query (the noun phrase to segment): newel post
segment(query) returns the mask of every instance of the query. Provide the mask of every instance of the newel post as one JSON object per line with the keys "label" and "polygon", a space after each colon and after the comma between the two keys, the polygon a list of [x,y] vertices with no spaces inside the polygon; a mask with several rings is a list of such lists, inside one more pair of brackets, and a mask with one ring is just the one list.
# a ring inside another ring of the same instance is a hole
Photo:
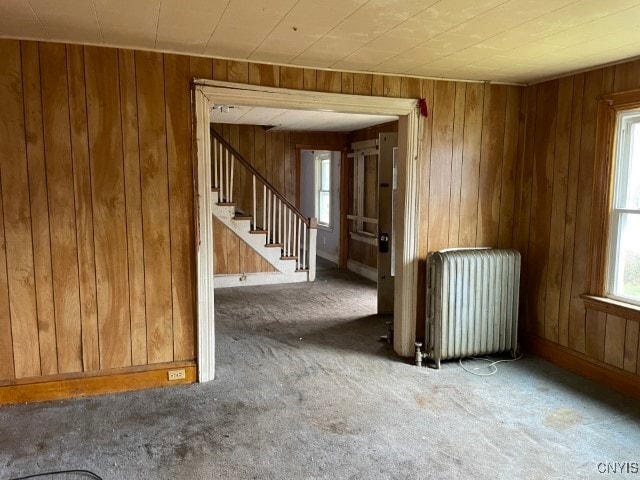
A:
{"label": "newel post", "polygon": [[317,224],[318,226],[317,218],[310,218],[309,221],[309,274],[308,281],[314,281],[316,276],[316,252],[317,230]]}

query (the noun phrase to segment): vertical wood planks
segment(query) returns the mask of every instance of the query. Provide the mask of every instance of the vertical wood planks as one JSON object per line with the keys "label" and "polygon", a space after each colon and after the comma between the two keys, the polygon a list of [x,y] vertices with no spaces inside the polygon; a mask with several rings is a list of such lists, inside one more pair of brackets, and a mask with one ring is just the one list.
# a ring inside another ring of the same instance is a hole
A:
{"label": "vertical wood planks", "polygon": [[280,77],[279,82],[281,88],[296,89],[300,90],[304,88],[304,71],[300,68],[281,66],[280,69]]}
{"label": "vertical wood planks", "polygon": [[640,323],[631,320],[627,320],[626,325],[624,349],[623,364],[624,371],[625,370],[635,374],[638,370],[637,363],[638,362],[639,344],[639,337]]}
{"label": "vertical wood planks", "polygon": [[342,84],[341,89],[341,93],[346,94],[354,94],[354,74],[352,73],[343,72],[341,75],[341,80]]}
{"label": "vertical wood planks", "polygon": [[316,70],[312,69],[303,69],[303,86],[304,90],[312,91],[316,90],[317,82],[317,74]]}
{"label": "vertical wood planks", "polygon": [[480,170],[480,156],[482,136],[482,127],[484,104],[484,88],[482,84],[473,83],[466,85],[465,110],[465,121],[463,137],[463,151],[460,210],[459,247],[470,247],[476,245],[478,198],[478,194]]}
{"label": "vertical wood planks", "polygon": [[280,67],[275,65],[260,64],[254,63],[249,63],[248,70],[248,83],[255,85],[274,87],[280,87]]}
{"label": "vertical wood planks", "polygon": [[451,169],[451,179],[449,207],[449,220],[448,245],[451,247],[457,247],[459,243],[460,213],[461,184],[462,180],[462,166],[464,123],[466,88],[466,84],[462,82],[455,82],[455,103],[454,110]]}
{"label": "vertical wood planks", "polygon": [[626,325],[627,321],[623,318],[613,315],[606,315],[605,337],[604,352],[604,362],[619,368],[622,369],[624,366],[625,342]]}
{"label": "vertical wood planks", "polygon": [[195,357],[195,320],[194,309],[196,285],[194,263],[195,254],[194,245],[193,216],[194,187],[191,176],[184,172],[194,172],[191,153],[191,139],[190,130],[184,126],[191,124],[190,109],[189,73],[190,69],[188,57],[173,55],[165,55],[164,64],[167,135],[167,152],[170,208],[172,315],[174,334],[174,360],[188,360]]}
{"label": "vertical wood planks", "polygon": [[528,311],[529,301],[527,272],[528,268],[531,201],[531,195],[533,159],[533,153],[535,125],[535,116],[537,100],[537,85],[525,89],[523,96],[523,104],[524,112],[521,116],[520,131],[523,135],[519,135],[520,140],[518,164],[516,181],[518,194],[515,212],[517,216],[514,232],[514,246],[521,254],[520,310],[522,331],[528,330],[530,316]]}
{"label": "vertical wood planks", "polygon": [[82,335],[82,358],[84,371],[95,371],[100,369],[98,330],[96,276],[94,241],[91,174],[88,143],[87,120],[87,99],[85,85],[84,56],[82,47],[68,45],[67,50],[67,60],[71,137],[71,149],[73,165],[75,196],[76,231],[78,248],[79,286]]}
{"label": "vertical wood planks", "polygon": [[85,66],[89,144],[91,162],[92,190],[98,311],[98,321],[100,340],[100,367],[104,369],[128,366],[132,364],[131,342],[131,319],[129,305],[129,288],[126,221],[123,145],[122,141],[120,92],[117,51],[103,48],[87,47],[85,51]]}
{"label": "vertical wood planks", "polygon": [[545,288],[546,292],[544,322],[544,335],[547,339],[557,343],[559,339],[559,317],[560,297],[562,278],[562,261],[564,249],[564,233],[567,199],[568,176],[570,149],[571,121],[573,89],[573,80],[570,76],[559,80],[555,151],[552,193],[550,218],[548,268]]}
{"label": "vertical wood planks", "polygon": [[[42,106],[38,42],[21,42],[21,47],[25,121],[26,146],[28,165],[35,280],[35,288],[38,320],[40,360],[42,376],[58,373],[57,350],[51,257],[51,245],[43,131]],[[4,274],[6,283],[6,264]],[[11,340],[11,331],[7,339]]]}
{"label": "vertical wood planks", "polygon": [[593,166],[595,150],[596,98],[602,90],[603,70],[595,70],[585,74],[582,115],[582,124],[580,150],[580,163],[578,180],[577,203],[578,207],[576,211],[575,228],[577,233],[574,240],[574,253],[570,310],[569,323],[569,347],[579,352],[585,352],[585,320],[583,303],[579,295],[585,292],[586,285],[587,267],[589,260],[588,244],[589,240],[587,233],[590,223],[591,212],[590,210],[593,179]]}
{"label": "vertical wood planks", "polygon": [[0,102],[2,112],[0,119],[0,174],[4,219],[4,228],[10,312],[12,328],[15,374],[17,378],[41,375],[34,272],[28,174],[25,141],[25,126],[23,110],[23,93],[21,79],[21,61],[20,46],[17,41],[0,43]]}
{"label": "vertical wood planks", "polygon": [[317,73],[316,90],[322,92],[341,93],[342,81],[340,72],[329,71],[319,70]]}
{"label": "vertical wood planks", "polygon": [[[6,249],[3,216],[0,214],[0,360],[0,380],[9,380],[15,378],[14,357],[9,299],[8,294],[8,282],[6,266]],[[0,194],[0,212],[2,212],[2,197]]]}
{"label": "vertical wood planks", "polygon": [[[385,75],[383,78],[383,96],[388,97],[400,97],[401,91],[401,77]],[[437,84],[444,83],[442,82],[437,82]]]}
{"label": "vertical wood planks", "polygon": [[432,144],[430,159],[431,163],[429,177],[429,224],[428,251],[439,250],[448,246],[450,193],[453,144],[453,128],[455,109],[455,96],[456,86],[454,82],[435,82],[434,97],[432,112],[433,118],[433,129],[431,139]]}
{"label": "vertical wood planks", "polygon": [[81,327],[77,240],[75,210],[73,164],[70,139],[70,118],[65,46],[58,44],[43,44],[39,44],[41,74],[44,134],[51,245],[54,299],[59,373],[76,372],[83,370],[81,336]]}
{"label": "vertical wood planks", "polygon": [[214,249],[215,261],[214,270],[215,274],[224,274],[229,273],[227,267],[227,254],[226,243],[227,227],[215,217],[213,219],[214,243]]}
{"label": "vertical wood planks", "polygon": [[518,87],[507,87],[504,142],[502,157],[502,164],[500,208],[500,216],[498,236],[498,247],[503,248],[513,248],[512,238],[514,227],[514,211],[517,158],[518,154],[519,132],[519,122],[521,107],[521,101],[522,89]]}
{"label": "vertical wood planks", "polygon": [[478,221],[476,241],[476,246],[496,246],[498,241],[500,209],[502,165],[505,125],[506,93],[506,87],[501,85],[489,85],[485,89],[482,132],[479,187],[478,202]]}
{"label": "vertical wood planks", "polygon": [[145,260],[145,277],[148,363],[159,363],[173,360],[173,336],[172,313],[170,223],[168,187],[164,86],[163,75],[163,58],[161,54],[145,52],[135,52],[136,71],[145,72],[145,76],[137,75],[136,80],[138,100],[139,140],[141,160],[143,225]]}
{"label": "vertical wood planks", "polygon": [[143,365],[147,363],[147,335],[145,293],[145,273],[144,269],[145,261],[142,215],[140,156],[138,140],[138,124],[135,59],[133,51],[119,50],[119,59],[122,137],[123,145],[124,178],[126,205],[126,220],[129,293],[132,363],[134,365]]}
{"label": "vertical wood planks", "polygon": [[531,331],[544,336],[545,291],[548,263],[548,249],[553,182],[553,154],[555,146],[557,108],[558,88],[558,82],[554,81],[540,86],[538,90],[538,98],[536,111],[535,142],[535,148],[533,152],[533,182],[532,186],[530,240],[529,251],[532,261],[528,268],[528,283],[532,298],[536,321]]}
{"label": "vertical wood planks", "polygon": [[368,96],[372,95],[372,74],[359,74],[354,74],[354,78],[353,93],[357,95],[364,95]]}
{"label": "vertical wood planks", "polygon": [[564,224],[564,245],[562,267],[562,278],[560,292],[560,299],[558,319],[558,340],[561,345],[569,346],[569,324],[573,269],[573,260],[575,229],[575,220],[578,206],[577,201],[580,160],[580,152],[582,121],[582,113],[584,78],[584,73],[573,77],[573,87],[569,162],[567,174],[567,197]]}
{"label": "vertical wood planks", "polygon": [[585,323],[585,351],[586,355],[600,361],[604,361],[606,326],[607,315],[604,313],[591,310],[586,310]]}
{"label": "vertical wood planks", "polygon": [[227,79],[229,82],[244,83],[249,83],[249,64],[246,62],[227,60]]}

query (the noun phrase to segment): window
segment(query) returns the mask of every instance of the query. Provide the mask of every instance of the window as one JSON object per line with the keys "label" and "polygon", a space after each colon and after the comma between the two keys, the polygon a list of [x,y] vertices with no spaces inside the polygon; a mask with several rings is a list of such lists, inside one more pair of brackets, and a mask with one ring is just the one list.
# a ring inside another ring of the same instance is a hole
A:
{"label": "window", "polygon": [[616,122],[616,149],[614,159],[614,178],[611,211],[610,209],[609,262],[607,289],[608,297],[640,305],[640,110],[618,112]]}
{"label": "window", "polygon": [[318,224],[327,227],[331,227],[331,152],[325,151],[314,153],[316,187],[315,206],[316,216],[318,220]]}

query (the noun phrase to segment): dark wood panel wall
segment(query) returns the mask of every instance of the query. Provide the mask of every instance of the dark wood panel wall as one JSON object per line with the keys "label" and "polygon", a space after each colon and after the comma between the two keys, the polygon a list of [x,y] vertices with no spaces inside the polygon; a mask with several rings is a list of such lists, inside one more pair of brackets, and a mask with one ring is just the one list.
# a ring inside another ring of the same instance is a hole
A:
{"label": "dark wood panel wall", "polygon": [[2,40],[0,46],[0,169],[2,195],[0,267],[0,383],[46,376],[98,371],[195,359],[193,192],[189,87],[196,66],[188,57],[70,45]]}
{"label": "dark wood panel wall", "polygon": [[[429,116],[423,125],[424,131],[420,148],[421,163],[420,234],[419,248],[421,261],[418,284],[419,292],[424,292],[426,260],[427,252],[445,248],[482,246],[512,248],[514,201],[518,143],[522,133],[519,125],[522,91],[522,87],[484,84],[425,80],[422,84],[421,94],[428,102]],[[425,294],[419,293],[417,332],[419,337],[424,335]]]}
{"label": "dark wood panel wall", "polygon": [[592,217],[594,162],[598,161],[595,150],[597,99],[602,94],[640,89],[640,61],[634,61],[606,67],[525,88],[523,104],[524,136],[520,144],[523,153],[517,172],[514,244],[523,254],[522,320],[525,336],[534,336],[569,349],[583,359],[639,375],[638,316],[622,317],[594,309],[586,309],[581,294],[588,293],[588,265],[592,260],[589,242]]}
{"label": "dark wood panel wall", "polygon": [[[429,250],[458,245],[511,245],[516,150],[523,126],[517,122],[522,88],[377,75],[330,72],[165,54],[36,42],[0,40],[0,207],[0,381],[100,370],[195,358],[193,166],[189,80],[195,77],[308,90],[427,99],[430,109],[421,140],[421,257]],[[295,198],[295,177],[285,162],[269,173],[290,198]],[[419,309],[418,325],[422,327],[423,309]],[[298,139],[295,143],[309,145],[310,140]]]}

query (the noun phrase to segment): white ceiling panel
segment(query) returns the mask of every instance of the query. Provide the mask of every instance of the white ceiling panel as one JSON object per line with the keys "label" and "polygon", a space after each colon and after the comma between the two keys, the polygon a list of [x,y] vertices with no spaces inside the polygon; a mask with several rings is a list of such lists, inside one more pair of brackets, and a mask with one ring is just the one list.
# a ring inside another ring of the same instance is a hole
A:
{"label": "white ceiling panel", "polygon": [[231,108],[212,108],[210,114],[211,123],[255,125],[269,126],[269,130],[280,131],[316,131],[347,132],[369,127],[396,120],[397,116],[368,115],[360,114],[348,114],[325,111],[292,110],[258,107],[235,106]]}
{"label": "white ceiling panel", "polygon": [[640,55],[640,0],[264,0],[0,0],[0,38],[23,38],[139,48],[269,62],[288,65],[467,79],[528,82],[560,75]]}
{"label": "white ceiling panel", "polygon": [[160,8],[160,0],[139,0],[133,3],[129,0],[94,0],[95,9],[104,41],[108,43],[134,47],[153,48],[155,44],[158,21],[158,15]]}

